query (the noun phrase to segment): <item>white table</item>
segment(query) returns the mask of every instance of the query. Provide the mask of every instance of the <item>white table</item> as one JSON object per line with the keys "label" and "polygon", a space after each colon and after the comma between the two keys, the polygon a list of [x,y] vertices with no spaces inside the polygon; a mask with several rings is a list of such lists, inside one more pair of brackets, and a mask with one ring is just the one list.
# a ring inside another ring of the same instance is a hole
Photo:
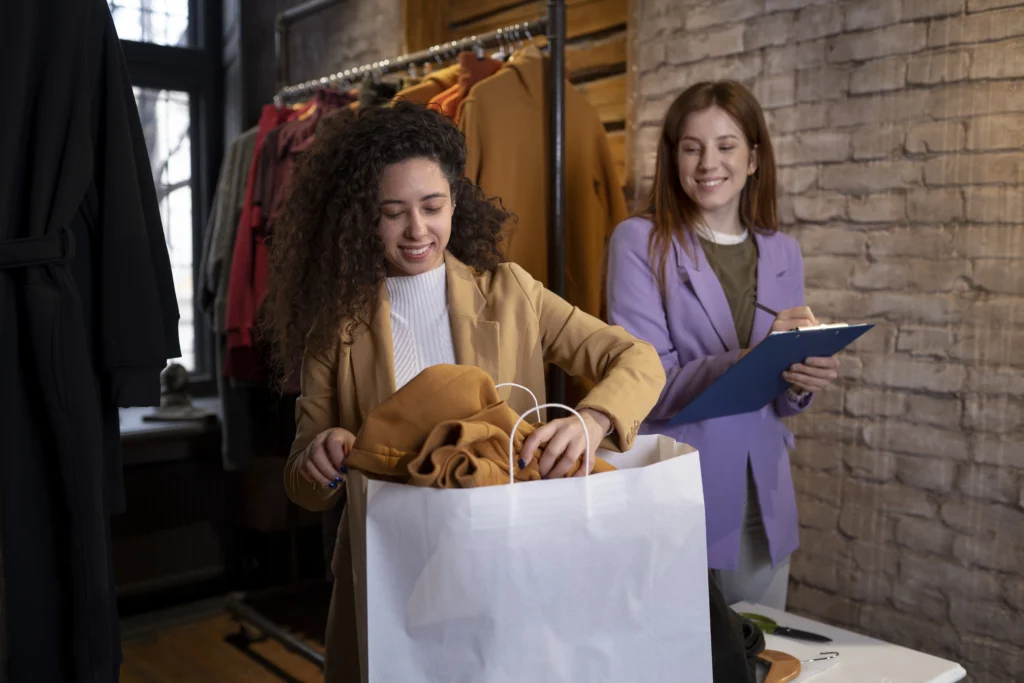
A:
{"label": "white table", "polygon": [[871,638],[795,615],[760,605],[741,602],[731,606],[738,612],[751,612],[771,618],[781,625],[805,630],[832,638],[832,643],[815,643],[766,634],[766,649],[786,652],[803,661],[817,657],[822,652],[839,652],[840,656],[827,661],[801,664],[801,673],[793,682],[834,683],[953,683],[966,677],[965,669],[957,663]]}

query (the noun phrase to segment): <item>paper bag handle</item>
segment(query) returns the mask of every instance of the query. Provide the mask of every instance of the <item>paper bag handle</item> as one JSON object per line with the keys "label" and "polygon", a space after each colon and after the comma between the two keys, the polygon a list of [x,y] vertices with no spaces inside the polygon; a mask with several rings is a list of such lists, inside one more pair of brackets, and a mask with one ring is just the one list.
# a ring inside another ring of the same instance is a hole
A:
{"label": "paper bag handle", "polygon": [[529,410],[521,415],[511,431],[509,439],[509,462],[510,484],[514,484],[514,438],[520,424],[531,414],[535,412],[540,413],[540,410],[548,408],[560,408],[566,410],[571,413],[579,419],[584,429],[585,440],[586,448],[584,456],[585,476],[589,476],[590,470],[590,439],[585,422],[580,414],[572,408],[563,404],[552,403],[548,403],[543,405],[539,405],[534,408]]}

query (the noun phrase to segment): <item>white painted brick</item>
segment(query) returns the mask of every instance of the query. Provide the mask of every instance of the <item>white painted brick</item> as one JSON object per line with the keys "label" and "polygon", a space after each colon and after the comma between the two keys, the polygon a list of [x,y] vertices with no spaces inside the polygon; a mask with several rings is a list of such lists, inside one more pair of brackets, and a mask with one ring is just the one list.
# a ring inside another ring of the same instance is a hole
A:
{"label": "white painted brick", "polygon": [[846,192],[862,193],[877,192],[888,190],[899,190],[920,184],[920,165],[902,161],[878,161],[841,164],[827,166],[822,171],[819,182],[822,189],[838,190]]}
{"label": "white painted brick", "polygon": [[962,321],[967,326],[972,326],[986,329],[991,327],[994,321],[1013,321],[1024,320],[1024,299],[1016,297],[993,295],[971,303],[964,311]]}
{"label": "white painted brick", "polygon": [[688,78],[686,87],[696,82],[729,79],[742,82],[746,82],[758,76],[762,70],[762,58],[760,53],[755,52],[718,59],[707,59],[695,64],[689,65],[683,69],[678,70]]}
{"label": "white painted brick", "polygon": [[929,520],[906,517],[901,519],[897,522],[896,533],[896,540],[899,545],[914,550],[926,552],[942,556],[951,554],[955,534],[938,520]]}
{"label": "white painted brick", "polygon": [[[979,259],[973,263],[972,280],[975,285],[991,292],[1006,294],[1024,295],[1024,271],[1016,258],[1012,259],[1001,258],[1003,259]],[[1015,256],[1019,257],[1021,252],[1016,252]],[[1020,351],[1024,351],[1023,346]]]}
{"label": "white painted brick", "polygon": [[907,134],[905,146],[907,152],[912,153],[946,152],[962,150],[965,144],[966,136],[966,129],[964,123],[959,121],[926,122],[911,127]]}
{"label": "white painted brick", "polygon": [[861,197],[851,197],[849,204],[849,216],[851,221],[857,223],[881,223],[890,224],[906,221],[906,197],[901,194],[889,194],[881,195],[875,194]]}
{"label": "white painted brick", "polygon": [[736,25],[726,28],[716,29],[689,34],[684,38],[672,41],[668,46],[668,61],[672,64],[687,64],[710,58],[730,55],[743,52],[743,45],[744,25]]}
{"label": "white painted brick", "polygon": [[848,89],[849,72],[845,69],[836,67],[822,67],[797,71],[797,101],[805,103],[813,103],[825,100],[836,100],[845,97]]}
{"label": "white painted brick", "polygon": [[775,142],[776,158],[778,165],[795,165],[822,162],[831,162],[847,160],[850,153],[850,135],[846,133],[823,131],[816,131],[787,136],[779,136]]}
{"label": "white painted brick", "polygon": [[963,13],[966,0],[903,0],[902,7],[902,17],[904,21],[917,19],[930,18],[954,15]]}
{"label": "white painted brick", "polygon": [[721,0],[713,3],[700,5],[685,11],[685,29],[692,32],[700,29],[738,22],[761,14],[763,10],[759,3],[751,2],[747,0]]}
{"label": "white painted brick", "polygon": [[906,419],[910,422],[945,428],[961,424],[963,405],[959,398],[953,397],[938,397],[918,394],[914,394],[907,397],[908,410]]}
{"label": "white painted brick", "polygon": [[1024,1],[1020,0],[967,0],[967,8],[969,12],[974,13],[1014,6],[1024,6]]}
{"label": "white painted brick", "polygon": [[959,231],[957,238],[957,252],[969,258],[1016,259],[1024,252],[1024,221],[1020,225],[1012,226],[971,226]]}
{"label": "white painted brick", "polygon": [[970,14],[965,17],[953,17],[933,21],[929,27],[927,43],[929,47],[942,47],[950,45],[979,43],[1024,35],[1024,14],[1017,9],[1003,10],[978,14]]}
{"label": "white painted brick", "polygon": [[941,509],[941,517],[952,528],[964,534],[979,534],[1001,529],[1024,529],[1024,510],[1017,509],[1007,506],[966,499],[961,502],[953,500],[944,502]]}
{"label": "white painted brick", "polygon": [[788,74],[763,75],[757,78],[753,89],[753,93],[764,109],[771,109],[793,105],[796,101],[796,87],[795,74]]}
{"label": "white painted brick", "polygon": [[956,233],[950,228],[914,227],[901,227],[882,232],[872,232],[865,244],[869,252],[875,257],[896,256],[907,256],[925,258],[944,258],[949,256],[956,244]]}
{"label": "white painted brick", "polygon": [[934,119],[962,118],[966,116],[1007,113],[1019,113],[1024,110],[1024,80],[1019,81],[999,82],[986,81],[959,83],[931,89],[929,95],[927,104],[928,112]]}
{"label": "white painted brick", "polygon": [[871,506],[862,507],[857,504],[865,500],[855,501],[849,500],[844,496],[839,518],[839,529],[846,535],[854,539],[868,540],[878,543],[890,542],[894,539],[895,526],[887,517]]}
{"label": "white painted brick", "polygon": [[897,350],[917,355],[934,356],[941,358],[947,357],[955,341],[955,336],[952,328],[948,327],[942,328],[935,328],[908,326],[900,326],[896,346]]}
{"label": "white painted brick", "polygon": [[[656,39],[640,43],[638,47],[637,62],[637,66],[640,72],[645,75],[650,71],[664,64],[666,60],[666,47],[664,41]],[[647,87],[651,82],[643,83],[640,91],[646,94],[652,94],[652,90]]]}
{"label": "white painted brick", "polygon": [[992,601],[981,604],[968,598],[960,598],[955,592],[950,599],[950,621],[959,628],[976,635],[987,636],[1009,644],[1019,645],[1024,634],[1019,615],[1000,601]]}
{"label": "white painted brick", "polygon": [[1006,115],[984,116],[973,117],[967,121],[967,150],[1020,150],[1024,145],[1024,114],[1008,114]]}
{"label": "white painted brick", "polygon": [[1024,183],[1024,157],[1018,152],[969,155],[946,155],[929,160],[924,164],[924,179],[927,186],[1002,184],[1006,183],[1019,185]]}
{"label": "white painted brick", "polygon": [[872,61],[858,67],[851,73],[849,89],[851,94],[864,94],[889,91],[902,89],[906,84],[907,62],[902,58],[891,58]]}
{"label": "white painted brick", "polygon": [[[901,391],[889,389],[879,389],[864,387],[858,387],[850,390],[846,393],[845,408],[846,412],[855,417],[896,417],[904,415],[907,410],[907,394]],[[876,451],[866,451],[871,454]]]}
{"label": "white painted brick", "polygon": [[835,194],[817,193],[815,194],[795,197],[793,201],[795,214],[798,220],[813,223],[825,223],[832,220],[845,217],[847,200],[843,195]]}
{"label": "white painted brick", "polygon": [[864,254],[867,237],[866,233],[854,230],[844,225],[831,225],[827,226],[808,226],[794,233],[800,243],[804,255],[814,254],[818,255],[825,254],[860,256]]}
{"label": "white painted brick", "polygon": [[[950,295],[928,295],[886,292],[877,292],[866,299],[861,307],[864,319],[882,318],[892,321],[939,325],[950,324],[961,319],[968,305],[962,297]],[[848,313],[847,318],[853,318],[857,313]]]}
{"label": "white painted brick", "polygon": [[844,21],[842,10],[838,3],[831,3],[809,7],[799,11],[796,17],[793,34],[796,41],[803,42],[838,34],[843,31]]}
{"label": "white painted brick", "polygon": [[851,480],[847,480],[844,484],[843,495],[843,506],[851,505],[862,510],[874,510],[923,517],[932,517],[938,507],[929,494],[926,492],[895,484],[882,485]]}
{"label": "white painted brick", "polygon": [[1013,40],[980,45],[975,48],[970,71],[970,79],[997,79],[1020,78],[1024,77],[1024,39]]}
{"label": "white painted brick", "polygon": [[[826,472],[798,466],[794,466],[792,470],[795,490],[798,496],[816,499],[833,505],[839,498],[841,480]],[[802,541],[806,542],[806,538],[802,537]]]}
{"label": "white painted brick", "polygon": [[[964,536],[957,536],[953,549],[954,556],[962,562],[1006,573],[1017,573],[1024,564],[1024,545],[1019,537],[1007,539],[997,532],[996,538]],[[993,477],[993,488],[989,491],[979,491],[979,497],[998,499],[1006,493],[1006,484],[1014,481],[1004,476],[1000,479]],[[1004,592],[1009,586],[1005,584],[1021,583],[1010,580],[1004,582]],[[995,470],[996,475],[1004,473],[1000,470]]]}
{"label": "white painted brick", "polygon": [[804,257],[804,279],[806,287],[811,288],[841,289],[848,286],[848,279],[852,273],[858,259],[849,257],[829,255],[809,255]]}
{"label": "white painted brick", "polygon": [[901,126],[888,124],[872,125],[862,127],[852,134],[853,152],[852,157],[857,161],[889,159],[902,149],[905,128]]}
{"label": "white painted brick", "polygon": [[822,103],[798,104],[794,106],[776,109],[765,113],[767,124],[773,136],[787,133],[824,128],[827,124],[828,118],[828,107]]}
{"label": "white painted brick", "polygon": [[976,223],[1020,223],[1024,214],[1024,194],[1019,187],[973,187],[966,190],[966,215],[969,222]]}
{"label": "white painted brick", "polygon": [[788,193],[801,194],[813,188],[817,182],[819,171],[817,166],[799,166],[797,167],[784,167],[778,169],[777,179],[780,193]]}
{"label": "white painted brick", "polygon": [[834,0],[766,0],[766,11],[770,13],[779,11],[796,10],[815,5],[828,4]]}
{"label": "white painted brick", "polygon": [[1005,467],[1012,467],[1018,469],[1024,469],[1024,441],[1016,436],[1009,437],[1001,435],[977,434],[972,438],[972,460],[981,463],[987,463]]}
{"label": "white painted brick", "polygon": [[823,40],[804,43],[790,43],[784,46],[765,49],[765,68],[768,73],[786,73],[802,68],[809,68],[825,64],[827,41]]}
{"label": "white painted brick", "polygon": [[901,17],[901,3],[897,0],[859,0],[848,5],[846,9],[846,27],[848,31],[857,31],[891,25],[898,23]]}
{"label": "white painted brick", "polygon": [[897,261],[886,261],[857,265],[850,284],[861,290],[883,290],[930,293],[952,291],[956,282],[967,275],[967,263],[953,260],[934,261],[923,259],[901,259]]}
{"label": "white painted brick", "polygon": [[[923,425],[889,420],[866,427],[864,433],[865,443],[871,448],[904,454],[927,456],[934,466],[936,478],[932,479],[918,470],[924,465],[917,459],[902,457],[896,459],[896,475],[899,480],[913,487],[942,492],[951,491],[955,474],[955,461],[966,461],[969,457],[969,448],[966,436],[960,432]],[[941,468],[935,459],[947,459],[948,466],[939,474]]]}
{"label": "white painted brick", "polygon": [[778,198],[777,205],[777,209],[778,219],[780,224],[788,227],[792,226],[796,223],[796,219],[793,204],[793,195],[784,195]]}
{"label": "white painted brick", "polygon": [[1006,396],[971,396],[966,399],[963,424],[965,428],[992,434],[1009,434],[1016,431],[1024,422],[1024,404],[1016,400],[1012,400]]}
{"label": "white painted brick", "polygon": [[1001,589],[1001,582],[998,576],[988,572],[978,572],[954,562],[915,553],[905,553],[900,559],[900,573],[908,585],[915,588],[931,588],[953,592],[958,595],[979,599],[994,599],[998,597]]}
{"label": "white painted brick", "polygon": [[684,70],[665,66],[643,73],[639,80],[639,90],[642,94],[638,97],[642,107],[644,103],[659,100],[665,100],[662,116],[675,96],[691,83],[689,76]]}
{"label": "white painted brick", "polygon": [[[1002,367],[970,367],[966,387],[967,391],[991,394],[1024,395],[1024,370]],[[1024,448],[1024,441],[1021,446]]]}
{"label": "white painted brick", "polygon": [[[965,463],[960,468],[957,480],[957,489],[967,496],[980,499],[1013,504],[1017,503],[1018,495],[1018,483],[1016,475],[1007,469],[984,465]],[[1021,551],[1024,552],[1024,534],[1020,538]],[[962,557],[961,560],[970,561],[975,558]],[[977,553],[981,548],[976,547],[972,549]],[[1002,571],[1013,571],[1007,568]]]}
{"label": "white painted brick", "polygon": [[959,637],[955,628],[936,629],[935,622],[918,612],[904,614],[885,604],[868,604],[863,607],[860,616],[860,622],[857,630],[873,634],[884,641],[904,643],[907,647],[937,651],[959,645]]}
{"label": "white painted brick", "polygon": [[946,223],[962,219],[964,215],[964,199],[959,189],[913,189],[908,194],[908,217],[912,222],[935,223]]}
{"label": "white painted brick", "polygon": [[967,79],[970,72],[970,52],[962,49],[935,53],[925,53],[911,57],[908,64],[907,77],[907,82],[912,85],[926,85],[955,82]]}
{"label": "white painted brick", "polygon": [[866,383],[884,387],[940,392],[955,392],[961,390],[966,377],[966,370],[963,366],[943,364],[897,356],[871,356],[864,359],[863,379]]}
{"label": "white painted brick", "polygon": [[870,32],[842,35],[835,38],[828,52],[829,62],[840,63],[854,61],[861,61],[890,55],[915,53],[924,48],[928,39],[927,27],[923,24],[907,23],[884,27]]}
{"label": "white painted brick", "polygon": [[765,47],[787,45],[791,40],[796,13],[786,12],[764,16],[760,16],[748,22],[745,37],[745,46],[748,51]]}
{"label": "white painted brick", "polygon": [[[666,94],[658,97],[649,96],[641,99],[638,104],[637,119],[639,125],[654,125],[658,126],[662,125],[667,111],[673,100],[672,96]],[[653,164],[651,168],[653,172]]]}
{"label": "white painted brick", "polygon": [[968,362],[981,362],[991,366],[1002,365],[1024,367],[1024,357],[1020,356],[1024,348],[1024,330],[1006,326],[991,327],[987,325],[983,327],[964,328],[950,354],[952,358]]}
{"label": "white painted brick", "polygon": [[[848,99],[847,101],[831,103],[829,120],[832,127],[843,127],[869,124],[886,125],[898,124],[903,121],[915,120],[929,114],[930,98],[921,96],[920,92],[906,91],[898,91]],[[946,117],[951,119],[954,114]]]}
{"label": "white painted brick", "polygon": [[946,623],[948,619],[949,608],[947,599],[937,591],[929,590],[914,590],[897,582],[894,586],[892,600],[894,607],[904,613],[927,618],[939,623]]}

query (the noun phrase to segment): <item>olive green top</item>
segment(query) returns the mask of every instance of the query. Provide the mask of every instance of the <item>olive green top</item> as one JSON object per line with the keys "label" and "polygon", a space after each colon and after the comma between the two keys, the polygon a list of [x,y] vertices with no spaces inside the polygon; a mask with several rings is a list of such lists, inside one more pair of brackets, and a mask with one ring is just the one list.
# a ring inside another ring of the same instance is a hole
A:
{"label": "olive green top", "polygon": [[700,241],[711,268],[717,277],[723,289],[733,317],[740,348],[747,348],[749,345],[755,309],[757,272],[757,249],[755,239],[748,233],[748,238],[738,244],[718,244],[701,236]]}

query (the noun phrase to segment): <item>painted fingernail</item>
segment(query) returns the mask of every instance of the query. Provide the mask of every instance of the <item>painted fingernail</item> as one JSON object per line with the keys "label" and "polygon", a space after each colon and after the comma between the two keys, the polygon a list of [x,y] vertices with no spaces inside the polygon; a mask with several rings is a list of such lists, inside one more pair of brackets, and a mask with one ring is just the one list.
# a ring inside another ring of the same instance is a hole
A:
{"label": "painted fingernail", "polygon": [[343,474],[346,473],[347,473],[347,466],[343,464],[340,466],[340,470]]}
{"label": "painted fingernail", "polygon": [[341,477],[337,477],[332,481],[335,483],[339,483],[343,481]]}
{"label": "painted fingernail", "polygon": [[337,483],[333,482],[331,482],[328,486],[330,487],[328,488],[334,489],[337,487]]}
{"label": "painted fingernail", "polygon": [[525,469],[526,465],[525,460],[526,459],[520,458],[518,462],[519,468],[521,469]]}

